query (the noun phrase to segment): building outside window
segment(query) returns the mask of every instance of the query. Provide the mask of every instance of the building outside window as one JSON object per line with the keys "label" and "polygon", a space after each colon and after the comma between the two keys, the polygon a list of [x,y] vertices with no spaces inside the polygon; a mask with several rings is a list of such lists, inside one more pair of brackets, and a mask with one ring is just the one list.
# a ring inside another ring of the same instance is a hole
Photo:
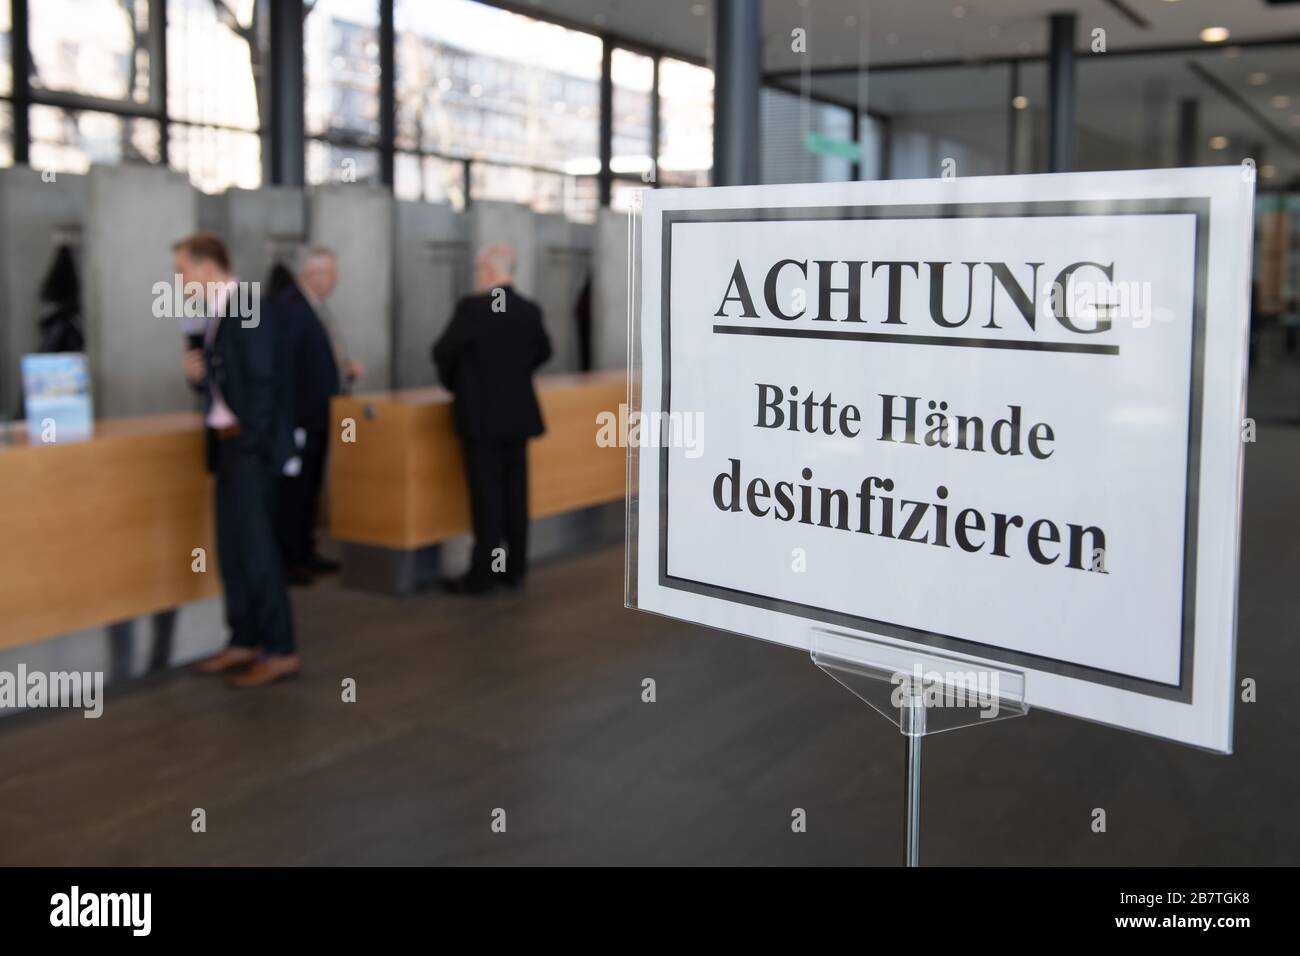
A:
{"label": "building outside window", "polygon": [[0,168],[11,166],[13,161],[12,140],[12,108],[9,102],[0,101]]}
{"label": "building outside window", "polygon": [[660,139],[658,163],[658,183],[664,186],[705,186],[709,184],[712,166],[713,138],[713,75],[711,70],[668,57],[660,59],[659,82],[660,112]]}
{"label": "building outside window", "polygon": [[[464,192],[447,159],[472,159],[470,179],[473,197],[527,203],[539,211],[562,212],[572,218],[589,219],[594,213],[595,188],[572,181],[579,177],[594,177],[599,171],[599,91],[602,45],[598,37],[467,0],[395,0],[397,148],[411,155],[396,186],[400,198],[450,199]],[[421,154],[441,161],[416,161]]]}
{"label": "building outside window", "polygon": [[304,22],[305,95],[305,124],[307,137],[306,170],[308,182],[379,182],[379,99],[380,73],[378,0],[318,0],[310,7]]}
{"label": "building outside window", "polygon": [[10,52],[11,40],[11,11],[9,3],[0,3],[0,96],[7,96],[11,94],[11,56]]}
{"label": "building outside window", "polygon": [[611,74],[613,90],[613,102],[611,170],[615,176],[632,176],[649,183],[652,170],[652,143],[654,58],[617,47],[611,53]]}
{"label": "building outside window", "polygon": [[28,4],[29,38],[32,66],[33,88],[148,104],[150,100],[149,0],[40,0]]}
{"label": "building outside window", "polygon": [[[165,162],[206,193],[261,186],[266,174],[263,137],[270,123],[269,0],[39,0],[27,5],[33,100],[28,112],[31,164],[50,171],[86,172],[92,163]],[[400,198],[464,204],[472,197],[526,203],[536,210],[590,222],[599,204],[601,67],[604,49],[601,37],[471,0],[393,0],[395,35],[395,92],[394,193]],[[379,23],[382,0],[315,0],[304,9],[305,165],[308,183],[381,181]],[[707,184],[711,162],[712,73],[683,61],[616,46],[610,53],[613,98],[611,174],[614,206],[629,206],[637,188]],[[0,165],[12,163],[14,120],[10,77],[10,3],[0,0]],[[165,37],[152,33],[165,12]],[[656,155],[655,94],[660,98]]]}
{"label": "building outside window", "polygon": [[167,113],[170,121],[168,157],[171,167],[187,173],[196,187],[211,194],[231,187],[256,188],[263,180],[260,129],[269,118],[269,106],[259,94],[258,77],[264,75],[267,58],[266,29],[267,3],[256,0],[224,0],[218,5],[209,0],[167,0]]}
{"label": "building outside window", "polygon": [[[149,107],[151,92],[151,53],[148,0],[46,0],[28,5],[33,89],[121,102],[124,107]],[[30,109],[31,165],[46,171],[84,173],[92,163],[157,162],[161,156],[159,124],[153,119],[121,116],[112,112],[34,104]]]}

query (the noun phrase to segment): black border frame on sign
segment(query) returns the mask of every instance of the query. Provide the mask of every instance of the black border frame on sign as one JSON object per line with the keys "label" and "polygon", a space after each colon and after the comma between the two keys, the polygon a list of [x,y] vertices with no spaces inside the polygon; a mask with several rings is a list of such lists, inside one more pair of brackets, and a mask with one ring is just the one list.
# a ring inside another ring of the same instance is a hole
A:
{"label": "black border frame on sign", "polygon": [[671,245],[673,225],[681,223],[978,218],[1061,216],[1119,216],[1189,214],[1194,216],[1193,311],[1185,498],[1179,681],[1171,684],[966,639],[670,575],[667,568],[669,447],[661,445],[659,476],[659,585],[669,588],[923,645],[1117,688],[1157,698],[1192,703],[1195,620],[1197,532],[1200,468],[1210,199],[1206,196],[1134,199],[1107,199],[968,203],[663,210],[661,259],[662,413],[671,413]]}

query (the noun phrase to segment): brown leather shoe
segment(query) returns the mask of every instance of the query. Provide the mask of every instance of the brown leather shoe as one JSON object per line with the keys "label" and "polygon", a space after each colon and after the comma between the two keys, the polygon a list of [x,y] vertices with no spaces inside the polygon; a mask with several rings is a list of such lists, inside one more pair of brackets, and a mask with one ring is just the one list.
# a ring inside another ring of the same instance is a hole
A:
{"label": "brown leather shoe", "polygon": [[221,652],[199,660],[192,665],[192,669],[196,674],[213,675],[246,665],[254,661],[258,654],[258,649],[244,646],[229,646]]}
{"label": "brown leather shoe", "polygon": [[227,683],[233,688],[247,688],[264,686],[297,676],[301,669],[301,658],[295,654],[289,655],[271,655],[258,659],[242,671],[228,678]]}

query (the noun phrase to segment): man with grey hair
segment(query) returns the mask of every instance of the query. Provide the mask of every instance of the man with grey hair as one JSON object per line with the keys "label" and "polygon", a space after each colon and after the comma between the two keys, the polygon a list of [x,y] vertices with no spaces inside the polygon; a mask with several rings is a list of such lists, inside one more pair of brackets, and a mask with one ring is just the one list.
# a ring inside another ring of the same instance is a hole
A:
{"label": "man with grey hair", "polygon": [[364,368],[360,362],[347,354],[338,331],[328,319],[326,302],[337,288],[338,274],[337,254],[332,248],[318,243],[305,248],[299,253],[296,283],[305,296],[330,337],[337,363],[341,369],[344,382],[350,384],[364,373]]}
{"label": "man with grey hair", "polygon": [[333,340],[320,312],[337,285],[338,267],[334,250],[314,244],[299,254],[296,280],[272,301],[271,310],[286,367],[281,370],[285,380],[292,383],[295,439],[298,450],[298,466],[287,470],[280,478],[277,496],[277,532],[289,582],[300,585],[311,583],[314,574],[336,570],[337,564],[318,555],[315,534],[319,498],[326,470],[326,457],[329,445],[330,401],[340,390],[340,373]]}
{"label": "man with grey hair", "polygon": [[545,430],[532,381],[533,372],[552,355],[539,308],[516,291],[513,285],[516,257],[510,245],[496,244],[481,250],[475,261],[476,293],[462,300],[431,353],[441,381],[454,395],[454,424],[461,439],[469,489],[475,539],[470,568],[463,577],[447,583],[453,593],[482,594],[499,582],[516,589],[524,584],[528,530],[526,441]]}

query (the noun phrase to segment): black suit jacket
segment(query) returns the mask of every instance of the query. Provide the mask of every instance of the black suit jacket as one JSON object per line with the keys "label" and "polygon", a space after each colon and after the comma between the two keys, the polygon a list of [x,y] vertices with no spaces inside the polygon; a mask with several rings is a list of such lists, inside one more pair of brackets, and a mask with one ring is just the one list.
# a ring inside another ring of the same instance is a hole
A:
{"label": "black suit jacket", "polygon": [[443,384],[454,393],[454,419],[458,433],[464,437],[491,440],[519,440],[542,434],[544,427],[532,381],[532,373],[551,356],[551,345],[542,323],[542,314],[538,307],[508,285],[504,290],[504,310],[493,311],[493,292],[466,297],[458,304],[446,330],[434,346],[432,356]]}
{"label": "black suit jacket", "polygon": [[332,342],[327,331],[312,305],[296,285],[291,285],[272,300],[271,314],[279,340],[278,348],[283,359],[280,365],[290,365],[293,385],[293,416],[295,426],[319,432],[329,428],[329,406],[331,398],[339,394],[340,377]]}
{"label": "black suit jacket", "polygon": [[[224,401],[238,420],[241,432],[232,440],[238,450],[256,456],[277,473],[295,452],[293,439],[292,368],[281,347],[281,337],[277,335],[273,310],[262,306],[256,325],[245,326],[238,314],[223,318],[210,345],[203,346],[207,377],[197,388],[204,394],[203,408],[205,419],[212,406],[212,381],[216,383]],[[206,431],[208,469],[216,471],[219,439],[211,428]]]}

